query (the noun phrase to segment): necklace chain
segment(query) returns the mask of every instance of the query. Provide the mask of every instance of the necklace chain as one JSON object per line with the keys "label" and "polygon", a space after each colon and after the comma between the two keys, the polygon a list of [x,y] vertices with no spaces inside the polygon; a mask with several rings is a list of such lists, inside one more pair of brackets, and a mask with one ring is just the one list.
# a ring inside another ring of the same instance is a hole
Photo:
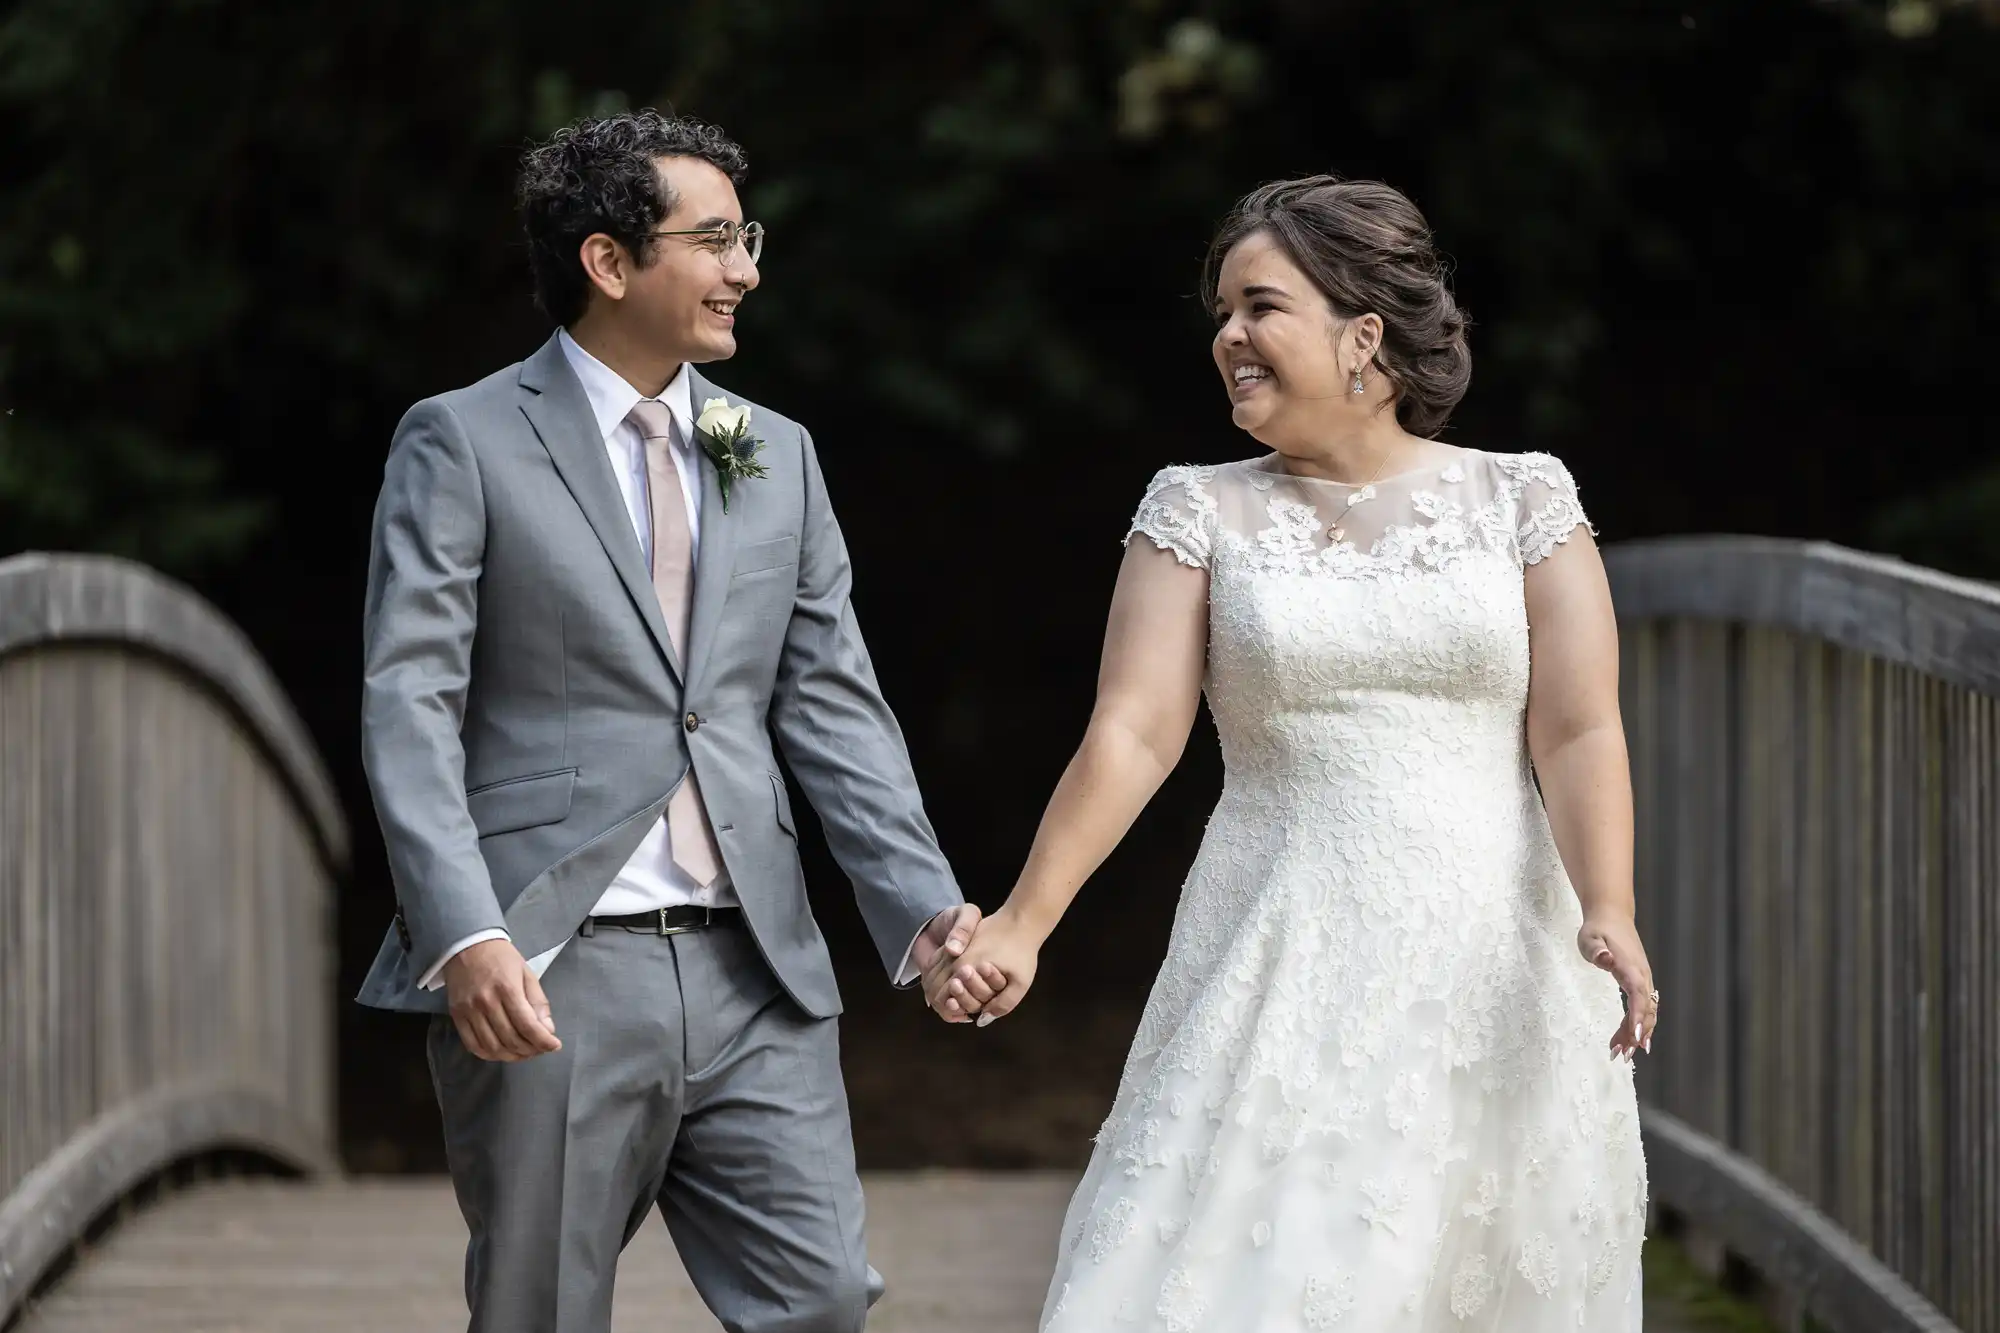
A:
{"label": "necklace chain", "polygon": [[[1350,509],[1367,498],[1366,493],[1380,477],[1387,463],[1400,449],[1401,445],[1399,440],[1379,459],[1376,469],[1369,479],[1351,492],[1346,500],[1346,509]],[[1345,508],[1341,520],[1328,529],[1328,536],[1334,543],[1344,540],[1344,530]]]}

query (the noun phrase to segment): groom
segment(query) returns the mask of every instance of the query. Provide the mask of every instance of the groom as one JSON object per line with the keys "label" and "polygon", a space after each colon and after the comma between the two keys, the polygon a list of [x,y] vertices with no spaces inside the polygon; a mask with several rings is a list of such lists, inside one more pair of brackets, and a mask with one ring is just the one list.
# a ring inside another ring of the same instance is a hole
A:
{"label": "groom", "polygon": [[735,309],[756,286],[763,230],[741,218],[742,150],[712,126],[646,111],[577,123],[526,155],[518,185],[538,303],[561,328],[525,362],[411,408],[396,431],[375,516],[365,614],[364,759],[398,894],[397,917],[358,998],[380,1008],[433,1013],[427,1045],[454,1186],[470,1232],[465,1282],[474,1333],[590,1333],[607,1329],[619,1251],[656,1204],[702,1297],[729,1331],[832,1333],[859,1330],[882,1285],[864,1258],[862,1208],[837,1049],[835,976],[805,893],[791,805],[773,740],[817,812],[891,977],[907,985],[941,955],[961,953],[979,922],[939,850],[849,602],[850,568],[810,437],[800,425],[718,388],[694,369],[735,354]]}

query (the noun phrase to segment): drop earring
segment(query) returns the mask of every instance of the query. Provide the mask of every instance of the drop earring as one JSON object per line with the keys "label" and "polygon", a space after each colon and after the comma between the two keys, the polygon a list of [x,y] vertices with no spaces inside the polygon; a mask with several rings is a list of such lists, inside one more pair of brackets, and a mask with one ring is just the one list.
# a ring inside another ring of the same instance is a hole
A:
{"label": "drop earring", "polygon": [[1365,391],[1365,387],[1361,368],[1358,364],[1353,373],[1351,388],[1351,394],[1360,395]]}

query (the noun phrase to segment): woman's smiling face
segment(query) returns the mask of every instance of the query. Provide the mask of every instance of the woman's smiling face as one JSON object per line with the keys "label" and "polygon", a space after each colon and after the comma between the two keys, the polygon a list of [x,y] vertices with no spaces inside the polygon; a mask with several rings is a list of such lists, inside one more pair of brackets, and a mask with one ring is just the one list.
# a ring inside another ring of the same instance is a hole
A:
{"label": "woman's smiling face", "polygon": [[1314,420],[1322,418],[1329,405],[1344,404],[1351,375],[1342,360],[1348,338],[1325,296],[1267,231],[1250,234],[1230,248],[1222,261],[1213,300],[1218,327],[1211,349],[1231,400],[1233,423],[1267,445],[1311,431]]}

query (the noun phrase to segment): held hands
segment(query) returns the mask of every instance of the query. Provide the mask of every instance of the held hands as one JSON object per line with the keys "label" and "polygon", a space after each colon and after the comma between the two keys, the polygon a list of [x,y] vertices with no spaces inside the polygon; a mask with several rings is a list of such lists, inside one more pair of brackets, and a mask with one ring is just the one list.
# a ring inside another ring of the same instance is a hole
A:
{"label": "held hands", "polygon": [[926,971],[923,984],[927,1004],[949,1023],[975,1021],[983,1027],[1014,1010],[1034,983],[1042,937],[1004,907],[981,924],[967,947],[956,957],[940,954]]}
{"label": "held hands", "polygon": [[1630,915],[1616,911],[1587,915],[1578,936],[1578,946],[1586,960],[1615,976],[1625,996],[1626,1016],[1610,1039],[1611,1058],[1631,1061],[1638,1052],[1648,1052],[1656,1025],[1659,999],[1647,956]]}
{"label": "held hands", "polygon": [[[924,980],[928,991],[928,978],[934,969],[949,970],[964,953],[981,927],[981,910],[974,904],[967,903],[941,912],[935,915],[913,943],[909,960],[919,979]],[[949,1009],[933,1007],[948,1023],[969,1021],[955,1008]]]}
{"label": "held hands", "polygon": [[551,1007],[537,978],[510,939],[493,939],[471,945],[445,963],[444,970],[450,1013],[464,1047],[481,1060],[515,1062],[562,1049],[556,1036]]}
{"label": "held hands", "polygon": [[929,971],[935,961],[955,959],[963,954],[980,925],[981,911],[975,904],[966,903],[940,912],[929,921],[912,945],[909,962],[920,975]]}

